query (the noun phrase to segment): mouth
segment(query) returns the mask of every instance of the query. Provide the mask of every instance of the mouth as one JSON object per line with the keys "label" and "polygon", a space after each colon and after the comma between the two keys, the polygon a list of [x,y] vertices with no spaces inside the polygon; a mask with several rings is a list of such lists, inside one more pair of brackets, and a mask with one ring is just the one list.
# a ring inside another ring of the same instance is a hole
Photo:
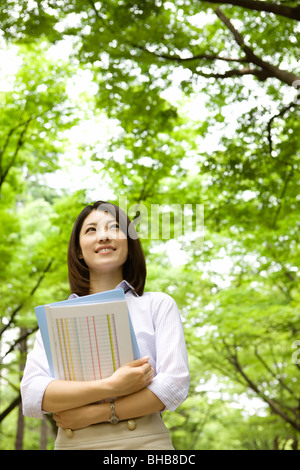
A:
{"label": "mouth", "polygon": [[101,246],[97,248],[95,252],[98,253],[110,253],[116,251],[116,248],[112,246]]}

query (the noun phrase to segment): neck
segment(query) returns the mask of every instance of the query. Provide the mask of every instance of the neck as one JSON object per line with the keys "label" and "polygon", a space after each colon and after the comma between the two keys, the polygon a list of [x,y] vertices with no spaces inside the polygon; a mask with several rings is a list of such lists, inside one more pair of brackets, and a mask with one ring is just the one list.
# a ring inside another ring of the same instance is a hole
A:
{"label": "neck", "polygon": [[101,275],[94,275],[90,272],[90,294],[92,294],[105,291],[114,289],[123,279],[123,273],[118,271],[119,272],[111,273],[101,273]]}

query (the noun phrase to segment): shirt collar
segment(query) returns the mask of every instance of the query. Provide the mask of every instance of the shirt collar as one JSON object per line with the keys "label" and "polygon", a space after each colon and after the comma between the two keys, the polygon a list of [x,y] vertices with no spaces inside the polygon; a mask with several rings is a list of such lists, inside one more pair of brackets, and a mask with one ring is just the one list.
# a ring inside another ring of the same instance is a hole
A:
{"label": "shirt collar", "polygon": [[137,297],[139,297],[139,296],[131,285],[131,284],[128,283],[128,281],[124,280],[115,287],[117,288],[121,288],[123,289],[125,294],[130,291]]}
{"label": "shirt collar", "polygon": [[[130,291],[137,297],[139,297],[139,296],[131,285],[131,284],[128,283],[128,281],[124,280],[115,287],[117,288],[122,288],[125,294]],[[74,293],[72,293],[69,297],[69,299],[73,299],[78,297],[78,295]]]}

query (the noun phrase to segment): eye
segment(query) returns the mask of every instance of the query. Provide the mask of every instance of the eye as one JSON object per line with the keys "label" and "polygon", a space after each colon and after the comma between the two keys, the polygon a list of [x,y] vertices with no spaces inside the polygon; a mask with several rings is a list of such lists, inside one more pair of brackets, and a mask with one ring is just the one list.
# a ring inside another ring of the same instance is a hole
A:
{"label": "eye", "polygon": [[110,229],[119,229],[119,224],[116,222],[110,224]]}
{"label": "eye", "polygon": [[94,227],[90,227],[86,229],[85,233],[92,232],[92,231],[96,231],[96,228]]}

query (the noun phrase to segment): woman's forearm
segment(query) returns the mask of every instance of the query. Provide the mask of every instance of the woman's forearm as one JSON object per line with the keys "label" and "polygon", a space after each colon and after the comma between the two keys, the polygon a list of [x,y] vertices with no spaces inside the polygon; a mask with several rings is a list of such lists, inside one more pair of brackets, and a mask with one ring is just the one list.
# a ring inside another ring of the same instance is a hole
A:
{"label": "woman's forearm", "polygon": [[[166,407],[161,400],[152,392],[146,388],[140,391],[115,400],[114,404],[115,406],[115,412],[120,421],[145,416],[162,410]],[[104,403],[99,405],[96,405],[90,409],[90,417],[94,414],[93,424],[101,422],[108,422],[111,414],[110,407],[110,403]]]}
{"label": "woman's forearm", "polygon": [[84,405],[102,400],[111,396],[112,390],[111,392],[109,384],[105,380],[89,381],[84,382],[78,381],[72,382],[74,381],[53,380],[47,387],[43,397],[42,406],[42,410],[48,412],[57,412],[80,407]]}
{"label": "woman's forearm", "polygon": [[[127,396],[115,400],[115,408],[116,414],[120,420],[127,420],[131,418],[136,418],[148,415],[162,410],[166,407],[161,400],[151,391],[147,387],[145,389]],[[110,409],[109,412],[110,415]]]}
{"label": "woman's forearm", "polygon": [[77,408],[112,397],[118,397],[130,394],[143,389],[149,385],[153,377],[153,370],[148,361],[148,357],[144,357],[126,364],[118,369],[112,376],[106,379],[91,381],[74,381],[54,380],[49,383],[44,393],[42,404],[42,410],[48,412],[58,412]]}
{"label": "woman's forearm", "polygon": [[[84,428],[94,424],[108,422],[111,415],[110,407],[110,403],[104,403],[102,404],[94,404],[80,407],[75,409],[71,409],[55,413],[53,416],[58,426],[64,428],[70,428],[74,430]],[[115,400],[115,411],[120,420],[127,420],[132,418],[136,418],[148,415],[162,410],[166,407],[157,396],[147,388],[140,391]]]}

